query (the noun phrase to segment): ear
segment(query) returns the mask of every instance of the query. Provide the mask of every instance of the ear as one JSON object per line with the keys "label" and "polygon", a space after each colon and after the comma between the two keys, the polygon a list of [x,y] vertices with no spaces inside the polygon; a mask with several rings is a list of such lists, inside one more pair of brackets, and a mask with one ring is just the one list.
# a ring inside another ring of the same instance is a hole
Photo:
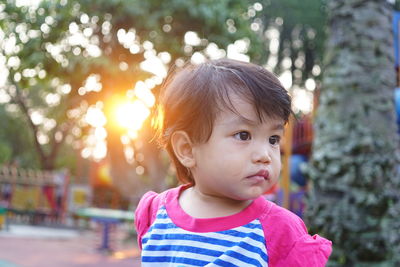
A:
{"label": "ear", "polygon": [[192,144],[192,143],[188,134],[184,131],[177,131],[172,134],[171,139],[171,144],[174,152],[176,156],[181,163],[181,164],[187,168],[191,168],[195,166],[195,160],[193,155]]}

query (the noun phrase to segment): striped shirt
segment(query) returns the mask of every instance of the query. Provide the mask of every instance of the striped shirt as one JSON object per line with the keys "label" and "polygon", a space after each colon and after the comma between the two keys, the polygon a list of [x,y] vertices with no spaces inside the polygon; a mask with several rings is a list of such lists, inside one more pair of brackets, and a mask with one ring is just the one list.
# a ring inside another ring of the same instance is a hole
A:
{"label": "striped shirt", "polygon": [[189,186],[183,185],[158,194],[154,192],[147,192],[141,199],[135,212],[135,224],[138,235],[139,246],[142,250],[142,266],[170,267],[195,266],[253,266],[286,267],[306,266],[321,267],[325,265],[331,252],[332,246],[331,242],[317,235],[310,236],[301,218],[287,210],[261,197],[257,198],[248,206],[238,213],[228,216],[213,218],[194,218],[187,214],[179,204],[179,194]]}
{"label": "striped shirt", "polygon": [[167,213],[164,205],[157,212],[155,221],[147,233],[143,236],[142,266],[159,266],[166,266],[167,262],[169,266],[241,266],[245,267],[249,266],[267,266],[268,258],[266,248],[264,235],[260,221],[257,219],[245,225],[223,231],[201,233],[188,231],[179,227],[171,221]]}

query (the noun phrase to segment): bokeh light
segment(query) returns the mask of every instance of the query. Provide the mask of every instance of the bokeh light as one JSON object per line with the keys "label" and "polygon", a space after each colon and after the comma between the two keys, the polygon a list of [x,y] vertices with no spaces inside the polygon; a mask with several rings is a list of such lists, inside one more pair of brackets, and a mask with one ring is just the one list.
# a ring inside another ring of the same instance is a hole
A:
{"label": "bokeh light", "polygon": [[132,102],[121,103],[117,106],[115,110],[115,117],[119,125],[124,128],[129,129],[136,131],[140,130],[143,123],[150,114],[150,110],[142,101],[136,100]]}

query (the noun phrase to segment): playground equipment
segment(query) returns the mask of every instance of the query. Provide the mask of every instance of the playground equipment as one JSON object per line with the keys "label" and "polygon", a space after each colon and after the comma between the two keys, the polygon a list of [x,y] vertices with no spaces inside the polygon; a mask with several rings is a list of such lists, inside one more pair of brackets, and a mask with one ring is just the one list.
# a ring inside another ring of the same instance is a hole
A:
{"label": "playground equipment", "polygon": [[400,12],[394,12],[393,15],[393,28],[394,40],[393,38],[394,44],[395,66],[396,71],[397,75],[397,79],[396,84],[397,88],[395,88],[394,93],[395,104],[396,110],[398,129],[398,133],[400,133],[400,58],[400,45],[399,40],[400,34],[399,36],[400,22]]}
{"label": "playground equipment", "polygon": [[0,168],[0,207],[6,210],[6,218],[33,224],[42,223],[60,223],[64,220],[66,202],[66,198],[69,180],[68,175],[64,172],[56,172],[32,170],[27,170],[14,167],[4,166]]}
{"label": "playground equipment", "polygon": [[[301,217],[304,208],[304,196],[306,189],[307,182],[300,169],[301,164],[307,162],[308,157],[311,152],[311,148],[313,135],[313,130],[310,116],[304,116],[301,118],[296,120],[291,118],[285,130],[282,159],[283,165],[282,173],[281,190],[277,192],[277,202],[284,207],[291,210]],[[292,182],[296,184],[299,189],[296,191],[292,192]]]}
{"label": "playground equipment", "polygon": [[398,131],[399,134],[400,132],[400,87],[396,88],[394,93],[395,99],[395,103],[397,119]]}
{"label": "playground equipment", "polygon": [[5,223],[5,219],[6,213],[7,210],[5,208],[1,207],[0,208],[0,230],[4,227]]}
{"label": "playground equipment", "polygon": [[111,235],[114,228],[119,224],[126,222],[133,223],[134,219],[134,215],[133,211],[127,211],[111,209],[103,209],[91,207],[83,208],[76,211],[75,215],[82,218],[87,218],[100,225],[101,227],[101,243],[98,248],[101,251],[112,251],[113,249],[112,245],[110,244],[112,240]]}

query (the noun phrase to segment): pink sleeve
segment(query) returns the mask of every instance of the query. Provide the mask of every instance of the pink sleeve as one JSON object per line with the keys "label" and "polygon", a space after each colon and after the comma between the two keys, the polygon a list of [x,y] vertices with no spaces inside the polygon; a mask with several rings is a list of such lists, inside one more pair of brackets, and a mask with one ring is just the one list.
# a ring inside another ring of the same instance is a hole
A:
{"label": "pink sleeve", "polygon": [[148,230],[151,224],[154,219],[157,209],[154,209],[155,203],[153,203],[156,198],[158,194],[152,191],[150,191],[143,195],[143,196],[139,202],[135,212],[135,225],[137,233],[137,238],[140,249],[142,248],[142,236],[147,233]]}
{"label": "pink sleeve", "polygon": [[332,250],[332,243],[326,239],[323,238],[318,235],[311,236],[307,234],[301,237],[295,244],[289,253],[282,266],[312,266],[319,267],[325,266],[328,260],[330,254]]}
{"label": "pink sleeve", "polygon": [[271,203],[270,209],[261,219],[263,226],[266,239],[266,243],[269,260],[269,266],[274,267],[295,266],[311,266],[316,267],[325,266],[332,250],[332,242],[317,235],[310,236],[304,223],[297,215],[283,208]]}

